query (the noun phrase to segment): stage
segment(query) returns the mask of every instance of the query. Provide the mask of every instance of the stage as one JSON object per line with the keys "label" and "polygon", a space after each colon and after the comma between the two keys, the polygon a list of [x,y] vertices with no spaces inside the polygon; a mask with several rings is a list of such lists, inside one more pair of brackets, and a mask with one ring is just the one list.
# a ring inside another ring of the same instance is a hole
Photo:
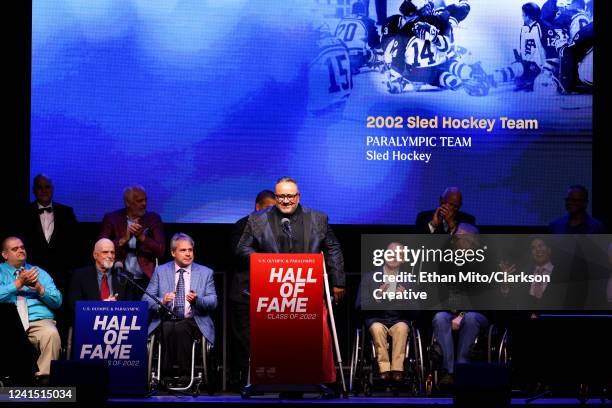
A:
{"label": "stage", "polygon": [[[408,405],[416,407],[438,405],[452,405],[454,399],[450,397],[442,398],[438,397],[426,398],[402,397],[350,397],[346,399],[335,399],[323,400],[314,395],[306,395],[304,399],[279,399],[273,394],[260,397],[255,397],[245,400],[235,393],[226,395],[193,397],[189,396],[155,396],[148,398],[109,399],[108,406],[115,407],[156,406],[179,403],[184,404],[197,404],[201,406],[205,404],[217,406],[230,407],[250,405],[267,405],[290,404],[294,406],[313,406],[322,407],[341,406],[345,407],[371,405]],[[558,407],[579,405],[580,401],[576,398],[542,398],[527,404],[526,398],[513,398],[510,405],[535,405],[539,407],[553,406]],[[584,403],[588,405],[602,405],[602,400],[591,398]],[[611,404],[608,399],[607,404]]]}

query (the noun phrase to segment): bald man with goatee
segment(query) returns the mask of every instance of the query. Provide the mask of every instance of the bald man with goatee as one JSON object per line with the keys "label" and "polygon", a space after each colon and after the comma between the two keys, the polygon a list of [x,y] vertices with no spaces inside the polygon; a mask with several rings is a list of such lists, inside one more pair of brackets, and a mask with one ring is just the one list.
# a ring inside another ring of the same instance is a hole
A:
{"label": "bald man with goatee", "polygon": [[138,300],[129,284],[118,277],[113,268],[115,261],[115,247],[113,242],[105,237],[96,242],[93,252],[94,263],[73,271],[69,291],[69,300],[71,308],[71,316],[74,320],[75,305],[76,301],[83,300],[93,301],[98,300],[107,301],[130,300]]}

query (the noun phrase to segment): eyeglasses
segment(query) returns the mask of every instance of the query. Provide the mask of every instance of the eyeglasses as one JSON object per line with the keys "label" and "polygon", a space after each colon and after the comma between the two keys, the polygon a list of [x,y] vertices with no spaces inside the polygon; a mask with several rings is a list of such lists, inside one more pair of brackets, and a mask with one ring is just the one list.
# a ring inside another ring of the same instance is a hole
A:
{"label": "eyeglasses", "polygon": [[299,193],[295,193],[297,194],[275,194],[275,198],[279,201],[282,201],[287,200],[292,201],[297,197],[299,196]]}

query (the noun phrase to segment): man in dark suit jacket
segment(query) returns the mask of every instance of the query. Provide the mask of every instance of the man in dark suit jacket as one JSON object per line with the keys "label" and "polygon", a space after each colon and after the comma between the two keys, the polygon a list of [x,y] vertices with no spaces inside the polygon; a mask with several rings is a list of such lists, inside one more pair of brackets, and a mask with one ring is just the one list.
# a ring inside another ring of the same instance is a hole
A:
{"label": "man in dark suit jacket", "polygon": [[475,217],[465,212],[459,211],[462,205],[462,192],[456,187],[449,187],[444,192],[440,198],[440,205],[434,210],[424,211],[418,214],[416,220],[416,227],[417,233],[424,234],[428,234],[432,233],[439,234],[453,234],[456,230],[458,225],[462,223],[476,225]]}
{"label": "man in dark suit jacket", "polygon": [[157,267],[147,288],[147,294],[157,298],[175,313],[177,320],[165,320],[162,324],[159,305],[151,300],[149,296],[143,296],[142,300],[148,302],[149,310],[155,314],[149,325],[148,332],[150,335],[158,326],[162,325],[163,351],[164,374],[181,376],[187,373],[191,354],[192,340],[202,335],[213,345],[215,341],[215,333],[214,324],[209,314],[217,307],[217,297],[213,277],[213,271],[209,268],[194,262],[194,241],[189,235],[178,233],[172,237],[170,244],[174,260]]}
{"label": "man in dark suit jacket", "polygon": [[133,275],[137,283],[142,287],[146,287],[155,269],[157,258],[161,258],[165,251],[165,237],[163,225],[160,216],[156,213],[146,211],[147,201],[147,194],[142,186],[131,186],[124,190],[124,195],[125,208],[105,214],[101,227],[99,238],[107,238],[113,241],[115,246],[117,259],[124,263],[125,270]]}
{"label": "man in dark suit jacket", "polygon": [[45,175],[39,174],[33,179],[33,192],[36,199],[28,208],[25,220],[24,242],[28,243],[28,256],[31,262],[44,268],[51,276],[60,292],[65,294],[69,283],[69,271],[75,267],[69,254],[73,253],[77,224],[76,218],[72,208],[53,201],[54,186],[51,179]]}
{"label": "man in dark suit jacket", "polygon": [[563,266],[563,257],[558,256],[554,259],[552,248],[544,237],[538,237],[531,240],[529,244],[529,258],[520,269],[507,263],[500,265],[502,269],[510,274],[514,274],[522,272],[535,276],[540,274],[543,281],[549,278],[550,282],[537,282],[507,285],[506,291],[503,295],[509,297],[517,310],[529,311],[529,316],[536,317],[540,311],[553,310],[563,310],[568,300],[570,286],[568,271]]}
{"label": "man in dark suit jacket", "polygon": [[567,211],[567,215],[551,222],[549,226],[550,233],[557,234],[605,234],[606,230],[605,225],[597,219],[591,217],[587,212],[588,200],[588,192],[587,188],[581,185],[571,185],[568,189],[565,199],[565,206]]}
{"label": "man in dark suit jacket", "polygon": [[[250,278],[249,263],[243,258],[235,257],[233,268],[233,274],[231,278],[229,297],[230,303],[230,351],[230,385],[236,387],[245,386],[248,375],[248,367],[250,352],[250,336],[249,301]],[[270,190],[263,190],[256,195],[255,212],[275,205],[275,193]],[[231,234],[232,253],[235,253],[247,223],[249,214],[236,222],[233,227]]]}
{"label": "man in dark suit jacket", "polygon": [[[323,251],[333,290],[332,296],[337,304],[341,301],[345,293],[345,283],[344,262],[340,244],[329,226],[327,215],[301,206],[297,182],[292,177],[282,177],[277,182],[275,188],[276,205],[250,215],[244,232],[239,242],[236,254],[247,261],[252,253],[319,253]],[[335,374],[333,358],[331,347],[331,336],[325,322],[323,344],[325,377],[330,383],[335,381]]]}
{"label": "man in dark suit jacket", "polygon": [[117,275],[112,269],[115,261],[115,251],[113,242],[106,238],[102,238],[96,242],[93,253],[95,263],[75,270],[72,274],[68,297],[71,310],[71,319],[74,320],[75,306],[76,301],[82,300],[93,301],[97,300],[116,301],[124,301],[137,299],[135,292],[127,282],[122,282]]}

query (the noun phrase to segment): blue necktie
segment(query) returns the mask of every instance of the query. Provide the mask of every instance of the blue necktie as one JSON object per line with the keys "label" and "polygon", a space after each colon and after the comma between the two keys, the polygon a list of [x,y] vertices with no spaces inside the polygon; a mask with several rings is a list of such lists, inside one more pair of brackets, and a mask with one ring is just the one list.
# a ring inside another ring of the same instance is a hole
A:
{"label": "blue necktie", "polygon": [[174,311],[180,319],[184,318],[185,308],[185,286],[183,274],[186,271],[182,268],[178,270],[179,276],[176,288],[176,293],[174,303]]}

